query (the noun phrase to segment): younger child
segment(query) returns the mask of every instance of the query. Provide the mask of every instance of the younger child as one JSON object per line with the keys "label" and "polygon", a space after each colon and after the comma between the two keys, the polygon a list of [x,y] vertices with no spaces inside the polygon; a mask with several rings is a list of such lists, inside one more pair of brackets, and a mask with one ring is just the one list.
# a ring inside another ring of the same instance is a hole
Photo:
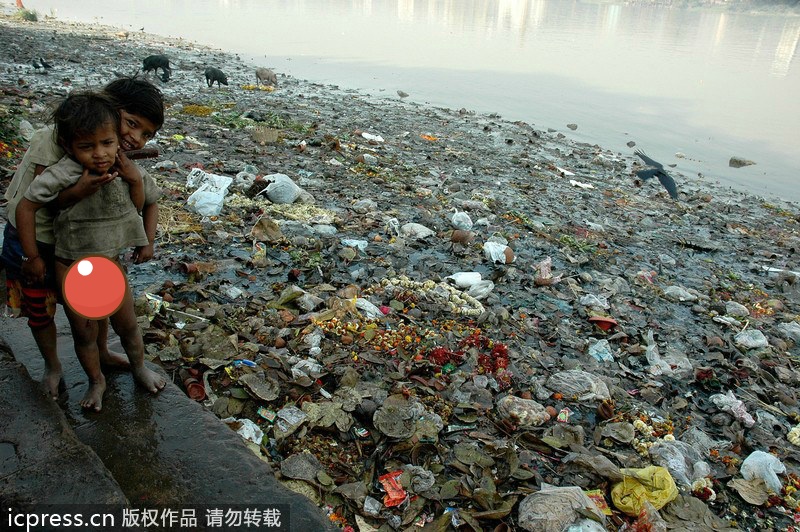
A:
{"label": "younger child", "polygon": [[[45,392],[55,399],[64,385],[61,366],[56,349],[56,328],[54,319],[58,289],[55,285],[52,218],[57,206],[67,206],[94,193],[106,183],[107,177],[88,174],[71,187],[61,192],[55,206],[41,209],[36,214],[36,238],[39,252],[48,266],[43,285],[22,283],[22,251],[17,231],[16,208],[31,182],[48,167],[59,161],[65,155],[53,133],[53,125],[36,132],[6,192],[8,222],[5,229],[1,259],[6,268],[8,300],[9,307],[28,318],[28,324],[45,362],[45,370],[42,382]],[[117,102],[121,116],[120,133],[123,150],[140,149],[153,137],[164,121],[164,107],[161,92],[148,81],[138,77],[121,77],[109,83],[103,91]],[[153,258],[153,246],[158,216],[157,202],[144,207],[143,217],[149,243],[134,250],[134,260],[137,264]],[[108,319],[99,323],[98,341],[101,363],[107,368],[126,368],[129,364],[125,357],[108,349]]]}
{"label": "younger child", "polygon": [[[24,255],[22,273],[29,282],[43,283],[46,269],[45,261],[39,255],[36,240],[36,212],[56,199],[61,192],[81,181],[98,175],[105,184],[91,195],[57,211],[53,221],[56,283],[61,287],[69,266],[75,261],[89,255],[102,255],[117,261],[126,247],[150,245],[143,221],[138,212],[137,203],[148,205],[155,203],[160,193],[152,179],[133,162],[120,156],[120,113],[111,99],[101,94],[88,92],[69,96],[54,112],[55,132],[58,143],[67,154],[33,181],[16,208],[19,237]],[[89,389],[79,404],[85,408],[100,411],[106,385],[97,344],[98,321],[84,318],[65,305],[64,309],[70,322],[76,353],[89,379]],[[136,320],[130,288],[126,286],[126,291],[121,307],[110,318],[111,325],[120,338],[135,380],[153,394],[165,386],[165,379],[145,366],[143,338]]]}

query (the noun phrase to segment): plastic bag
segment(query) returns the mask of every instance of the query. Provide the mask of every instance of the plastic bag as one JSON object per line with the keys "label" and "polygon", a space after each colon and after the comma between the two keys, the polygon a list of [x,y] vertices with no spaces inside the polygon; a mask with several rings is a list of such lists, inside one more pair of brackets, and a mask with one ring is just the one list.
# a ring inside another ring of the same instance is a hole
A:
{"label": "plastic bag", "polygon": [[580,401],[601,400],[610,399],[610,393],[606,384],[598,377],[590,373],[579,370],[570,370],[557,373],[551,376],[546,383],[546,387],[551,390],[557,392],[562,393],[565,398],[570,399],[576,399]]}
{"label": "plastic bag", "polygon": [[481,281],[473,285],[468,289],[467,294],[476,299],[477,300],[481,300],[486,298],[490,294],[494,287],[494,283],[489,280],[481,280]]}
{"label": "plastic bag", "polygon": [[755,478],[760,478],[764,480],[768,488],[776,493],[780,493],[782,486],[777,474],[782,474],[786,472],[785,466],[778,458],[771,454],[763,451],[754,451],[743,461],[740,471],[745,480],[751,480]]}
{"label": "plastic bag", "polygon": [[243,438],[256,444],[261,444],[264,434],[260,427],[248,418],[237,419],[232,417],[229,417],[222,420],[237,432]]}
{"label": "plastic bag", "polygon": [[455,211],[450,219],[451,223],[454,228],[467,231],[471,230],[473,226],[473,222],[469,214],[463,211]]}
{"label": "plastic bag", "polygon": [[601,339],[589,347],[588,354],[599,362],[613,362],[615,359],[609,343],[607,339]]}
{"label": "plastic bag", "polygon": [[484,255],[487,259],[496,264],[504,264],[513,262],[515,258],[509,247],[505,244],[500,243],[498,242],[488,241],[483,244]]}
{"label": "plastic bag", "polygon": [[479,272],[458,272],[446,277],[446,279],[450,280],[459,288],[469,288],[478,283],[483,279]]}
{"label": "plastic bag", "polygon": [[704,461],[699,451],[690,445],[681,441],[657,441],[648,451],[654,464],[667,468],[670,473],[679,484],[689,487],[695,481],[710,475],[710,466]]}
{"label": "plastic bag", "polygon": [[546,411],[543,405],[535,401],[518,397],[512,395],[508,395],[497,401],[497,412],[504,418],[514,421],[522,429],[530,428],[541,425],[549,420],[550,416]]}
{"label": "plastic bag", "polygon": [[728,390],[727,394],[715,394],[710,397],[710,401],[712,402],[721,410],[729,412],[738,420],[744,424],[748,428],[752,427],[755,423],[754,419],[746,410],[744,403],[740,400],[736,398],[732,391]]}
{"label": "plastic bag", "polygon": [[271,182],[262,192],[265,192],[267,197],[271,202],[279,204],[292,204],[304,191],[297,185],[287,175],[278,173],[265,176],[263,180]]}
{"label": "plastic bag", "polygon": [[358,298],[355,304],[356,308],[362,312],[367,318],[383,318],[385,315],[380,309],[368,300],[363,298]]}
{"label": "plastic bag", "polygon": [[410,238],[420,239],[424,239],[434,234],[434,231],[428,228],[421,224],[412,222],[405,224],[399,228],[400,233],[404,236]]}
{"label": "plastic bag", "polygon": [[657,510],[659,510],[678,496],[678,490],[672,477],[667,469],[659,466],[651,466],[640,469],[621,469],[621,473],[625,475],[622,481],[614,485],[611,491],[611,497],[614,504],[620,511],[632,516],[638,516],[648,502]]}
{"label": "plastic bag", "polygon": [[203,216],[217,216],[221,211],[224,203],[224,199],[233,180],[232,177],[208,173],[198,168],[194,168],[187,177],[187,188],[198,188],[187,200],[187,205],[191,211],[195,212]]}
{"label": "plastic bag", "polygon": [[579,520],[581,516],[576,510],[588,510],[595,514],[604,523],[605,517],[592,500],[585,494],[581,488],[575,486],[567,487],[555,487],[543,483],[541,491],[529,495],[520,503],[518,524],[522,529],[533,532],[562,532],[565,528]]}
{"label": "plastic bag", "polygon": [[224,203],[225,192],[221,192],[214,190],[212,186],[208,183],[203,185],[188,197],[187,201],[187,205],[190,211],[195,212],[203,216],[215,216],[220,214]]}
{"label": "plastic bag", "polygon": [[632,525],[630,529],[633,532],[645,531],[650,532],[667,532],[667,524],[661,517],[658,511],[649,503],[645,502],[643,507],[637,519]]}
{"label": "plastic bag", "polygon": [[226,190],[233,181],[232,177],[209,173],[199,168],[193,168],[187,176],[186,186],[189,188],[198,188],[205,184],[210,184],[215,190]]}

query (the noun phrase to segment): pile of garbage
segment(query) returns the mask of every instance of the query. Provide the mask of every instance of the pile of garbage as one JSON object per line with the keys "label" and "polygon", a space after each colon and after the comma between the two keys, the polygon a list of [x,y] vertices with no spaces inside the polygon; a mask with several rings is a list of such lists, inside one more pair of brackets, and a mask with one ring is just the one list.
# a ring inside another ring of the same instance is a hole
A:
{"label": "pile of garbage", "polygon": [[[277,90],[259,92],[246,85],[209,89],[191,66],[210,58],[225,62],[230,80],[255,68],[221,52],[144,35],[97,41],[87,32],[115,32],[96,26],[67,34],[57,20],[21,27],[4,19],[0,50],[49,45],[52,31],[82,52],[79,63],[60,63],[73,79],[110,76],[128,56],[159,50],[181,65],[161,87],[168,99],[167,120],[155,143],[162,155],[146,165],[163,189],[156,260],[129,269],[149,358],[164,367],[186,391],[238,431],[286,485],[326,508],[332,522],[347,530],[529,530],[534,531],[791,529],[800,519],[800,417],[796,387],[800,380],[800,265],[797,205],[740,194],[689,176],[678,176],[680,195],[676,202],[656,185],[634,187],[634,156],[576,142],[558,132],[500,118],[367,96],[282,76]],[[2,102],[37,127],[45,120],[42,94],[59,95],[61,81],[22,74],[2,51]]]}

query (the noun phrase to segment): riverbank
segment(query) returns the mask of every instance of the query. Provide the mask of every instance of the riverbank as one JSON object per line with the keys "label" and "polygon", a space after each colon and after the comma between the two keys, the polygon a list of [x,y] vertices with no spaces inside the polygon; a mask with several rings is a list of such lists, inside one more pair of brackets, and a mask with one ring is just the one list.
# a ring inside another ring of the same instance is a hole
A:
{"label": "riverbank", "polygon": [[[532,528],[530,502],[546,483],[599,491],[615,511],[601,518],[611,530],[631,520],[612,503],[619,467],[668,466],[681,495],[661,510],[663,520],[687,527],[685,520],[751,528],[788,524],[797,505],[790,493],[759,505],[748,503],[731,479],[743,482],[738,466],[754,451],[770,451],[795,474],[800,457],[787,435],[800,419],[796,393],[800,315],[800,211],[795,203],[769,202],[674,172],[679,199],[673,201],[655,178],[637,186],[638,159],[531,125],[460,110],[426,107],[403,100],[383,101],[279,74],[274,91],[243,84],[208,88],[202,71],[218,66],[233,79],[255,79],[255,67],[221,51],[141,33],[48,20],[27,24],[5,14],[0,21],[0,74],[4,135],[23,118],[37,128],[45,123],[48,105],[71,90],[100,87],[118,74],[133,74],[147,55],[166,53],[174,70],[167,84],[153,78],[167,99],[167,119],[156,141],[161,155],[146,166],[164,190],[155,261],[129,268],[150,357],[174,375],[194,369],[190,391],[202,382],[207,406],[219,416],[247,419],[264,431],[261,450],[286,484],[310,497],[340,524],[360,528],[409,525]],[[204,216],[187,210],[187,176],[193,167],[235,179],[220,215]],[[304,190],[299,202],[278,205],[259,194],[280,172]],[[5,135],[11,156],[3,161],[5,185],[21,153]],[[467,213],[473,227],[454,232],[453,213]],[[729,391],[744,403],[733,409],[712,397]],[[684,467],[663,457],[678,449]],[[53,68],[32,67],[43,57]],[[684,443],[703,451],[690,457]]]}

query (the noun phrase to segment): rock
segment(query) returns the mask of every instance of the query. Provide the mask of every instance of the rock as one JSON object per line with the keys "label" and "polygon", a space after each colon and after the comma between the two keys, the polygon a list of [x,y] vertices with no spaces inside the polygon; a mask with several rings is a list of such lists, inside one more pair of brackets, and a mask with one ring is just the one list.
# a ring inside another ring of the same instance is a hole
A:
{"label": "rock", "polygon": [[737,334],[734,338],[737,345],[746,349],[754,349],[768,347],[769,343],[765,335],[761,331],[754,329],[748,329]]}
{"label": "rock", "polygon": [[753,165],[757,164],[755,162],[741,157],[734,156],[729,159],[729,167],[736,168],[740,168],[746,166]]}

